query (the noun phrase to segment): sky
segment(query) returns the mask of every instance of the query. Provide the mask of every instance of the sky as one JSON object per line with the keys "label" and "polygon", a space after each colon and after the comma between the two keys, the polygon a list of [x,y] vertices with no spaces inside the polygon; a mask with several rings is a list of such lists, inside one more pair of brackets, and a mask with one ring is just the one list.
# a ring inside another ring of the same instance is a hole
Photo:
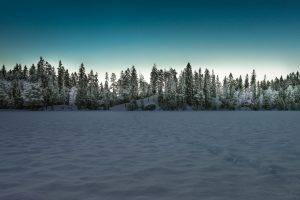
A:
{"label": "sky", "polygon": [[72,71],[76,71],[82,61],[85,65],[88,71],[92,69],[100,74],[100,79],[107,72],[114,72],[118,74],[122,70],[133,65],[147,78],[154,63],[161,68],[174,68],[181,71],[189,61],[194,69],[203,68],[212,69],[221,76],[228,75],[231,71],[234,75],[250,73],[255,68],[261,79],[265,73],[269,78],[286,74],[300,69],[300,1],[278,0],[245,1],[241,0],[206,1],[178,0],[166,1],[160,0],[120,0],[100,1],[92,0],[78,1],[48,0],[40,1],[32,0],[22,1],[0,0],[1,9],[0,16],[0,64],[4,64],[9,68],[18,63],[29,65],[36,63],[41,55],[55,67],[61,59],[64,65]]}

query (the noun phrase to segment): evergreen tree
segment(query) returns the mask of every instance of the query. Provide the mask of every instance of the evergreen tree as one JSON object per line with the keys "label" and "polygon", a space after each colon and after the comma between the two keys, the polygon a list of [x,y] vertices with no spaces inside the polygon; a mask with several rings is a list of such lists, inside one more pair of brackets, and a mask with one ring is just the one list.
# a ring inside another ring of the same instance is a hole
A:
{"label": "evergreen tree", "polygon": [[138,96],[138,79],[136,70],[134,66],[132,66],[131,71],[130,89],[130,96],[131,100],[137,100]]}
{"label": "evergreen tree", "polygon": [[216,98],[217,97],[216,88],[216,79],[214,73],[214,71],[212,71],[211,82],[211,96],[212,98]]}
{"label": "evergreen tree", "polygon": [[71,82],[69,73],[67,69],[64,71],[64,84],[66,88],[70,89],[71,87]]}
{"label": "evergreen tree", "polygon": [[194,71],[194,90],[193,95],[194,93],[193,103],[193,107],[195,110],[199,110],[204,109],[204,97],[202,85],[201,70],[200,68],[199,73]]}
{"label": "evergreen tree", "polygon": [[87,107],[87,76],[86,76],[84,64],[82,63],[80,66],[78,76],[78,88],[76,98],[76,104],[79,109],[83,109]]}
{"label": "evergreen tree", "polygon": [[244,86],[244,87],[246,91],[249,87],[249,78],[248,74],[246,74]]}
{"label": "evergreen tree", "polygon": [[92,109],[97,109],[99,105],[98,104],[98,100],[99,96],[98,91],[99,90],[98,83],[98,77],[97,72],[94,76],[94,73],[92,69],[88,75],[87,93],[87,100],[86,104],[87,108]]}
{"label": "evergreen tree", "polygon": [[146,98],[148,95],[148,85],[144,78],[144,77],[141,73],[139,76],[139,97],[142,98]]}
{"label": "evergreen tree", "polygon": [[242,76],[239,76],[238,82],[237,85],[237,89],[240,91],[244,90],[243,89],[243,85]]}
{"label": "evergreen tree", "polygon": [[70,82],[71,87],[75,87],[78,86],[78,78],[79,80],[77,73],[75,72],[73,73],[71,73],[71,77]]}
{"label": "evergreen tree", "polygon": [[65,70],[63,66],[61,61],[59,61],[58,70],[58,87],[60,92],[62,91],[65,85],[64,84],[64,78],[65,78],[64,76]]}
{"label": "evergreen tree", "polygon": [[256,81],[256,74],[255,70],[252,71],[251,80],[251,84],[252,100],[252,106],[254,110],[257,110],[258,108],[257,94]]}
{"label": "evergreen tree", "polygon": [[12,88],[11,92],[12,98],[12,103],[11,101],[13,108],[21,109],[23,106],[23,100],[21,94],[21,86],[19,81],[18,80],[14,80],[12,83]]}
{"label": "evergreen tree", "polygon": [[186,87],[185,88],[185,93],[186,103],[191,106],[192,105],[193,97],[193,77],[192,68],[190,64],[191,63],[188,63],[185,69],[185,83]]}
{"label": "evergreen tree", "polygon": [[153,96],[154,95],[157,93],[157,87],[158,77],[158,73],[156,65],[154,65],[151,72],[150,77],[150,84]]}
{"label": "evergreen tree", "polygon": [[112,101],[112,105],[115,105],[117,102],[117,93],[118,87],[116,75],[117,74],[113,73],[112,72],[110,80],[111,84],[110,85],[111,97]]}
{"label": "evergreen tree", "polygon": [[25,65],[23,69],[22,79],[24,80],[28,80],[29,73],[28,70],[27,66]]}
{"label": "evergreen tree", "polygon": [[110,105],[111,103],[110,104],[111,99],[110,96],[109,83],[109,79],[107,71],[105,74],[105,75],[104,92],[103,90],[104,94],[104,108],[105,110],[109,110]]}
{"label": "evergreen tree", "polygon": [[204,95],[205,109],[210,109],[211,107],[211,91],[210,93],[211,83],[210,74],[208,69],[205,70],[204,81],[204,86],[203,91]]}
{"label": "evergreen tree", "polygon": [[38,81],[37,72],[34,64],[30,67],[29,74],[29,81],[33,83]]}

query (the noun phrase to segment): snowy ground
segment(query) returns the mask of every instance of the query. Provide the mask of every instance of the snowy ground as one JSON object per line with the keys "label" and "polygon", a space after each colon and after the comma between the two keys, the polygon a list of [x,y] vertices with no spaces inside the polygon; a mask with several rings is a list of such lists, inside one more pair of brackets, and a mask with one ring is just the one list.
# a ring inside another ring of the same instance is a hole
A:
{"label": "snowy ground", "polygon": [[245,200],[249,199],[278,200],[295,200],[300,198],[300,112],[138,112],[99,112],[95,111],[53,112],[7,112],[0,112],[0,200],[11,200],[20,199],[25,200],[94,199],[108,200],[113,199],[127,200],[142,199],[176,199]]}

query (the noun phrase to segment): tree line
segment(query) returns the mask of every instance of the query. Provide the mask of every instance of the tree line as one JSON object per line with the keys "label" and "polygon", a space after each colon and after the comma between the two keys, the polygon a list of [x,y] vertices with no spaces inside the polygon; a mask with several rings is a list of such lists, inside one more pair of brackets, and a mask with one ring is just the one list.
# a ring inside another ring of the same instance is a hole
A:
{"label": "tree line", "polygon": [[[265,75],[263,80],[257,81],[255,69],[250,75],[235,77],[230,73],[221,81],[214,71],[198,69],[193,71],[190,63],[178,74],[175,69],[160,69],[154,64],[150,74],[150,82],[146,82],[142,74],[138,75],[134,66],[121,71],[118,79],[115,73],[110,74],[106,73],[104,82],[99,82],[97,73],[92,70],[87,74],[83,63],[80,66],[78,72],[70,72],[63,65],[60,60],[57,69],[41,57],[37,64],[28,68],[17,63],[12,69],[7,70],[4,64],[0,72],[0,108],[5,109],[27,109],[36,110],[52,108],[56,105],[65,105],[82,109],[88,109],[95,110],[99,109],[108,110],[115,105],[124,104],[127,110],[152,110],[157,108],[163,110],[183,110],[187,109],[202,110],[300,110],[300,82],[299,71],[288,74],[285,78],[281,77],[277,77],[271,80],[267,80]],[[149,96],[157,101],[149,103]]]}

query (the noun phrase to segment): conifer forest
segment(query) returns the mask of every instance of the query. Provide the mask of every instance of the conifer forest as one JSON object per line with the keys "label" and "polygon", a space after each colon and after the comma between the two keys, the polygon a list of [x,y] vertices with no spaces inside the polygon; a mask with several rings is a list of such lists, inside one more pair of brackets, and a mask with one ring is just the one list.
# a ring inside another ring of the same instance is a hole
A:
{"label": "conifer forest", "polygon": [[[84,64],[81,64],[77,72],[70,72],[60,60],[57,68],[53,66],[41,57],[37,63],[29,67],[16,64],[13,68],[9,69],[3,65],[0,74],[0,109],[24,109],[37,110],[54,109],[55,106],[62,105],[69,108],[91,110],[108,110],[117,105],[124,105],[126,110],[194,110],[198,111],[205,110],[300,110],[300,80],[299,71],[291,73],[285,76],[277,77],[271,80],[265,76],[263,80],[257,80],[257,75],[255,69],[249,74],[234,77],[230,72],[221,80],[213,70],[197,68],[193,68],[189,62],[182,71],[178,72],[174,68],[166,69],[160,69],[158,66],[154,65],[151,71],[149,83],[147,82],[142,74],[138,74],[134,66],[123,70],[118,74],[113,73],[111,74],[105,73],[105,79],[103,83],[98,80],[98,74],[93,71],[87,72]],[[149,101],[149,98],[154,99],[154,101]]]}

